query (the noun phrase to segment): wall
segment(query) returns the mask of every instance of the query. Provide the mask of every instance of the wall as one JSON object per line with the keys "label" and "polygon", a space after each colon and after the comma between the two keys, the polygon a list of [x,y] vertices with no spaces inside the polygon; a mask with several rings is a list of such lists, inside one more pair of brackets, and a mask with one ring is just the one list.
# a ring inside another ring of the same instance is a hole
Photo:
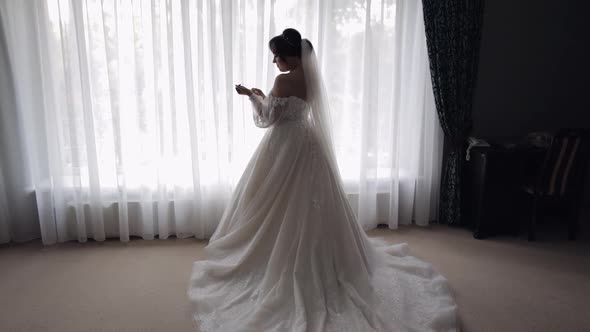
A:
{"label": "wall", "polygon": [[[585,1],[574,1],[522,0],[518,1],[498,0],[488,0],[485,5],[478,80],[474,99],[473,114],[474,122],[473,135],[485,137],[520,136],[533,131],[554,131],[563,127],[581,127],[590,128],[590,81],[590,26],[585,22],[590,12],[590,4]],[[590,217],[590,169],[586,181],[585,210],[581,213],[586,222]]]}
{"label": "wall", "polygon": [[520,1],[494,0],[486,2],[484,16],[480,56],[479,75],[475,94],[473,114],[474,120],[474,134],[480,136],[517,136],[531,131],[544,130],[554,130],[562,127],[581,126],[590,127],[590,101],[589,86],[590,72],[588,48],[590,43],[589,32],[590,28],[584,21],[590,11],[590,5],[584,1],[532,1],[528,0]]}

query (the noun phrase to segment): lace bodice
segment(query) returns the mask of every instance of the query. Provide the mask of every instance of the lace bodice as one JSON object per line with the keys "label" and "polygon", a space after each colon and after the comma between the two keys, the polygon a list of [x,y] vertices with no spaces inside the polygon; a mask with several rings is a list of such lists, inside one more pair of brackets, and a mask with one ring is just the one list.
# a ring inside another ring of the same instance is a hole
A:
{"label": "lace bodice", "polygon": [[296,96],[282,97],[276,97],[270,94],[265,98],[255,95],[250,95],[254,110],[253,115],[256,126],[263,128],[268,127],[275,123],[285,121],[306,121],[309,117],[309,104],[304,100]]}

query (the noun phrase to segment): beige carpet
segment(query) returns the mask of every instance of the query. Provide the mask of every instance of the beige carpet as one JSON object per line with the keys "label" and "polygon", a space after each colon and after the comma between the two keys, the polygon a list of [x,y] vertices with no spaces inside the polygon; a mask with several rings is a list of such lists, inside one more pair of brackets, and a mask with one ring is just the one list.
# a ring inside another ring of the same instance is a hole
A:
{"label": "beige carpet", "polygon": [[[192,327],[187,309],[186,290],[192,261],[203,259],[204,242],[193,239],[144,241],[138,239],[126,244],[115,240],[103,242],[69,243],[46,247],[37,242],[0,246],[0,331],[190,331]],[[532,243],[514,237],[499,237],[481,241],[473,239],[468,231],[444,226],[433,226],[428,228],[404,227],[397,231],[379,229],[372,231],[369,235],[384,237],[392,243],[407,242],[413,254],[430,262],[449,279],[458,301],[462,331],[590,331],[590,246],[587,240],[569,242],[555,236]]]}

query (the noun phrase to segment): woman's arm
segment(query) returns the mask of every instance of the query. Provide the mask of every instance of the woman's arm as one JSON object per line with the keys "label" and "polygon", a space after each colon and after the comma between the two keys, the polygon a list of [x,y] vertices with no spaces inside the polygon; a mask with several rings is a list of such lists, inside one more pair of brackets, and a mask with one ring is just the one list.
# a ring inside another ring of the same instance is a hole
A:
{"label": "woman's arm", "polygon": [[241,95],[251,96],[253,93],[253,91],[245,87],[240,84],[236,84],[238,85],[235,85],[236,92]]}
{"label": "woman's arm", "polygon": [[266,98],[265,94],[259,89],[256,88],[252,88],[251,90],[254,94],[259,96],[263,98]]}
{"label": "woman's arm", "polygon": [[[248,96],[253,105],[253,116],[256,126],[263,128],[269,127],[271,125],[277,120],[280,113],[276,109],[281,107],[277,103],[276,98],[267,98],[262,91],[256,88],[249,89],[238,84],[235,88],[238,94]],[[279,75],[275,80],[271,94],[273,96],[281,97],[284,89],[285,84],[283,75]]]}
{"label": "woman's arm", "polygon": [[272,104],[273,98],[263,98],[259,95],[253,93],[248,97],[252,103],[253,109],[253,118],[256,126],[262,128],[267,128],[276,121],[275,110]]}

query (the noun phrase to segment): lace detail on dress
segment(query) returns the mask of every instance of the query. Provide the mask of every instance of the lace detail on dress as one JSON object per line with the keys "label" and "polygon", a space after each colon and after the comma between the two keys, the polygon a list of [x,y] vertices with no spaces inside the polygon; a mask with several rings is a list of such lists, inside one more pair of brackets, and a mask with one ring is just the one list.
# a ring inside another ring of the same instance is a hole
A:
{"label": "lace detail on dress", "polygon": [[253,106],[253,116],[255,125],[262,128],[266,128],[279,121],[284,120],[309,120],[309,108],[306,101],[296,96],[282,97],[275,97],[270,94],[265,98],[253,94],[249,97]]}

